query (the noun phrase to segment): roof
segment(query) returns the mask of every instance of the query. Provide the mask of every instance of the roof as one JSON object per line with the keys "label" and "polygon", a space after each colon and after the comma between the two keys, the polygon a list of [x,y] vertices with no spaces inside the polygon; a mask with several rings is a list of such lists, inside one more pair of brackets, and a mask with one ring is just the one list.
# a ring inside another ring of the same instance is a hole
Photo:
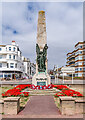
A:
{"label": "roof", "polygon": [[7,45],[0,45],[0,47],[5,47]]}
{"label": "roof", "polygon": [[82,44],[85,43],[85,41],[81,42],[78,42],[75,46],[75,48],[78,44]]}

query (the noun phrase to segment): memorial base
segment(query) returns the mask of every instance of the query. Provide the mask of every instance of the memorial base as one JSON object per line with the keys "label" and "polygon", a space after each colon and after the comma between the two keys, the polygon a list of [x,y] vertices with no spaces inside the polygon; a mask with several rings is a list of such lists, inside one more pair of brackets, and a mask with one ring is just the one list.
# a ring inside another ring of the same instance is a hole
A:
{"label": "memorial base", "polygon": [[36,86],[39,85],[44,86],[42,85],[46,85],[46,86],[50,84],[51,84],[50,81],[50,77],[47,73],[43,72],[37,74],[35,74],[32,79],[32,84]]}

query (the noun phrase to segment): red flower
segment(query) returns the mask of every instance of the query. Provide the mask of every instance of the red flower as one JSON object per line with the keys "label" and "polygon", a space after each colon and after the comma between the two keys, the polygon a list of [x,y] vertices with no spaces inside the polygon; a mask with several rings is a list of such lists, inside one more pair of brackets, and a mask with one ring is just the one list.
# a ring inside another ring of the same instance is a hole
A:
{"label": "red flower", "polygon": [[23,96],[28,96],[30,94],[28,92],[22,92],[21,94],[21,91],[27,87],[31,86],[28,84],[26,85],[19,85],[15,87],[14,88],[9,90],[4,93],[2,93],[2,96],[5,97],[15,96],[19,96],[23,93]]}

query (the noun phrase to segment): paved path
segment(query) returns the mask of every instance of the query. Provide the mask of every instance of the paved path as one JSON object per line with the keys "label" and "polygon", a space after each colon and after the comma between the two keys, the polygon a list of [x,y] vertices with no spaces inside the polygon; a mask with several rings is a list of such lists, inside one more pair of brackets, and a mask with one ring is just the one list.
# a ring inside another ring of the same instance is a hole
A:
{"label": "paved path", "polygon": [[12,119],[15,120],[17,117],[19,120],[27,118],[26,120],[30,120],[32,119],[30,118],[35,118],[32,120],[37,120],[37,118],[40,118],[39,120],[41,120],[41,118],[48,118],[48,120],[51,120],[51,118],[56,118],[56,119],[60,118],[62,120],[64,119],[65,120],[64,118],[71,118],[72,120],[72,118],[76,119],[74,118],[81,120],[83,120],[82,117],[83,119],[83,115],[81,114],[79,114],[71,116],[61,115],[56,106],[54,102],[53,96],[30,96],[30,99],[26,105],[26,106],[23,111],[22,111],[17,115],[3,115],[3,118],[7,118],[5,119],[9,120],[9,118],[11,118],[10,120]]}
{"label": "paved path", "polygon": [[59,115],[60,113],[54,102],[53,96],[30,96],[30,99],[26,105],[26,108],[25,106],[24,110],[23,110],[17,115]]}
{"label": "paved path", "polygon": [[[23,118],[25,119],[26,118],[30,120],[30,118],[34,118],[34,120],[35,120],[36,117],[36,119],[37,120],[37,118],[62,118],[62,119],[63,120],[63,118],[80,118],[79,119],[83,118],[83,115],[82,114],[70,116],[62,115],[60,113],[58,110],[58,109],[55,104],[54,101],[53,96],[30,96],[30,99],[23,110],[17,115],[2,115],[4,119],[5,118],[8,120],[9,120],[10,117],[12,119],[13,118],[17,119],[15,118],[21,118],[18,120],[21,120]],[[50,120],[52,119],[48,119]]]}
{"label": "paved path", "polygon": [[22,111],[17,115],[3,115],[2,117],[7,119],[8,120],[10,119],[11,120],[11,119],[16,120],[16,119],[19,120],[23,120],[21,119],[26,120],[24,119],[29,120],[31,120],[32,117],[32,120],[37,120],[39,118],[40,118],[39,120],[42,120],[42,118],[46,119],[47,117],[47,120],[51,120],[52,117],[52,119],[55,118],[57,120],[59,118],[62,120],[67,120],[64,118],[72,118],[70,119],[75,118],[72,120],[76,119],[83,120],[82,117],[83,119],[83,115],[81,114],[79,114],[71,116],[61,115],[56,106],[54,102],[54,100],[52,96],[30,96],[30,99],[27,104],[23,111]]}

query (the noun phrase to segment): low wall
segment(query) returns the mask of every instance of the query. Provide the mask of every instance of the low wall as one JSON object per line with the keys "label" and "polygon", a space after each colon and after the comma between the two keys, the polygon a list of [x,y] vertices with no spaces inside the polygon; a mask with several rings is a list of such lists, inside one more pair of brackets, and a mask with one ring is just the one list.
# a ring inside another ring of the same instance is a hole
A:
{"label": "low wall", "polygon": [[20,97],[8,97],[4,99],[4,113],[5,115],[12,114],[10,115],[15,114],[16,116],[16,113],[17,115],[20,109]]}
{"label": "low wall", "polygon": [[75,113],[80,114],[81,114],[85,113],[85,100],[75,100]]}
{"label": "low wall", "polygon": [[75,106],[74,108],[75,104],[75,98],[70,97],[66,96],[64,97],[60,97],[60,111],[62,115],[71,115],[75,114]]}
{"label": "low wall", "polygon": [[4,113],[4,101],[2,100],[0,100],[0,114]]}
{"label": "low wall", "polygon": [[80,114],[84,114],[85,112],[85,102],[82,98],[82,101],[81,99],[77,99],[69,96],[61,96],[63,97],[59,97],[60,101],[60,108],[59,108],[62,115],[69,115]]}

